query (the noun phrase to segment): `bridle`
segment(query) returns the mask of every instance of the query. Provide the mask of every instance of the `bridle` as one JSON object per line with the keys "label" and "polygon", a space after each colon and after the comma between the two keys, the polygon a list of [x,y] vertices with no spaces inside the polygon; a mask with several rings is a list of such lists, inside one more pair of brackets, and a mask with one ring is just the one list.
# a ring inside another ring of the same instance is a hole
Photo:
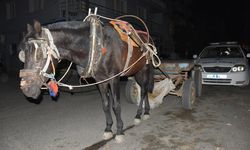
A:
{"label": "bridle", "polygon": [[[24,69],[20,70],[20,75],[19,73],[20,78],[27,77],[34,79],[34,80],[37,79],[41,81],[43,85],[46,85],[46,81],[45,78],[48,78],[54,80],[55,78],[55,65],[53,60],[56,59],[59,63],[60,59],[60,55],[55,45],[51,34],[49,30],[45,28],[42,28],[42,33],[43,33],[45,37],[37,39],[30,39],[29,38],[28,43],[34,45],[35,49],[35,54],[34,56],[36,60],[36,57],[38,49],[41,49],[43,54],[43,58],[45,59],[46,57],[46,62],[44,66],[42,68],[38,67],[33,69]],[[25,61],[24,56],[25,55],[23,50],[19,53],[20,60]],[[47,73],[48,70],[50,65],[52,66],[52,73]],[[22,85],[22,80],[21,83],[21,87],[29,86],[26,84]],[[20,54],[20,53],[24,53],[22,54]]]}

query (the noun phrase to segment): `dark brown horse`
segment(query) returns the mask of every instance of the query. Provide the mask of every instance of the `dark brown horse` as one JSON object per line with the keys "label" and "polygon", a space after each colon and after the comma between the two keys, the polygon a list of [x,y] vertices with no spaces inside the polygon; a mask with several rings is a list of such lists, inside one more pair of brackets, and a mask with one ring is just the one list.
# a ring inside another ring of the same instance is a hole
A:
{"label": "dark brown horse", "polygon": [[[91,68],[88,66],[91,53],[90,50],[92,45],[90,38],[94,35],[91,35],[90,21],[82,22],[78,22],[74,21],[70,22],[63,22],[51,24],[43,28],[39,22],[35,21],[33,26],[27,24],[27,33],[24,37],[19,46],[20,50],[21,50],[19,55],[24,63],[24,69],[20,70],[21,83],[20,83],[23,94],[27,97],[35,99],[41,94],[41,87],[48,84],[48,82],[54,78],[53,73],[59,61],[63,59],[66,59],[76,64],[80,72],[86,72],[86,69],[90,70],[90,76],[94,78],[98,82],[112,77],[114,75],[115,77],[106,82],[97,85],[101,96],[104,111],[106,119],[106,126],[104,134],[104,139],[112,138],[113,134],[111,129],[113,122],[110,109],[112,108],[116,117],[117,125],[116,139],[119,142],[123,136],[123,122],[121,118],[121,113],[119,80],[120,72],[124,71],[128,55],[128,44],[121,40],[120,36],[112,25],[108,24],[104,26],[97,26],[97,42],[96,51],[93,57],[94,61]],[[122,76],[133,76],[141,88],[141,101],[134,120],[140,120],[142,115],[144,115],[146,119],[149,115],[150,108],[148,100],[148,92],[152,92],[153,88],[153,66],[149,54],[145,48],[140,46],[134,48],[132,52],[132,56],[129,62],[129,66],[139,59],[130,69],[123,72]],[[141,57],[143,54],[147,54],[145,56]],[[143,102],[145,106],[143,111]]]}

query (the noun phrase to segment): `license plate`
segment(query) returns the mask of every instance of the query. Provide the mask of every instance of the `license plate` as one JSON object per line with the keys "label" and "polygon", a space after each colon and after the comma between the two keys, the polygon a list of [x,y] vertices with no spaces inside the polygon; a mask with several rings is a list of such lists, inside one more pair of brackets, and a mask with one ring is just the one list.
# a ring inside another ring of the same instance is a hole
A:
{"label": "license plate", "polygon": [[208,73],[207,78],[218,79],[226,79],[227,77],[227,75],[217,74],[209,74]]}

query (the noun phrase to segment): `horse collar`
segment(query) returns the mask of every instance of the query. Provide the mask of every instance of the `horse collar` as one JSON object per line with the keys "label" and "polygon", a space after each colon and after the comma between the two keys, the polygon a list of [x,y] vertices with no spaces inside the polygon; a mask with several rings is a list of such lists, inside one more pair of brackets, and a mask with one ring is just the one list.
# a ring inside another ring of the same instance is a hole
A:
{"label": "horse collar", "polygon": [[[89,36],[90,40],[89,44],[90,46],[90,50],[88,59],[88,63],[82,75],[83,78],[94,77],[94,74],[97,64],[100,62],[102,55],[106,53],[106,49],[103,46],[103,37],[102,26],[100,20],[98,20],[98,18],[94,16],[90,16],[87,21],[91,22],[90,23],[90,34]],[[104,48],[105,50],[105,51],[103,50]]]}

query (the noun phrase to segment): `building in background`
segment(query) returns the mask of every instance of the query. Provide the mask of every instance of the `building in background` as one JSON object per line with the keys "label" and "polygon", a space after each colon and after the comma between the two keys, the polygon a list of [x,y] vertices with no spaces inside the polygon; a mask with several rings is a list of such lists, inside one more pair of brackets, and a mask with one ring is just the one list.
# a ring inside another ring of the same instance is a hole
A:
{"label": "building in background", "polygon": [[[0,3],[0,27],[0,58],[3,63],[6,67],[9,74],[17,74],[18,70],[21,68],[22,64],[18,59],[17,48],[18,44],[22,38],[23,34],[26,29],[26,23],[32,23],[34,19],[38,20],[44,25],[56,22],[62,21],[79,20],[83,20],[87,14],[89,8],[98,7],[98,14],[112,18],[127,14],[135,15],[143,19],[147,25],[157,47],[160,54],[165,52],[163,50],[165,46],[163,40],[165,38],[164,29],[165,19],[164,21],[165,5],[164,0],[2,0]],[[129,22],[139,29],[143,29],[142,25],[134,19],[128,19]]]}

